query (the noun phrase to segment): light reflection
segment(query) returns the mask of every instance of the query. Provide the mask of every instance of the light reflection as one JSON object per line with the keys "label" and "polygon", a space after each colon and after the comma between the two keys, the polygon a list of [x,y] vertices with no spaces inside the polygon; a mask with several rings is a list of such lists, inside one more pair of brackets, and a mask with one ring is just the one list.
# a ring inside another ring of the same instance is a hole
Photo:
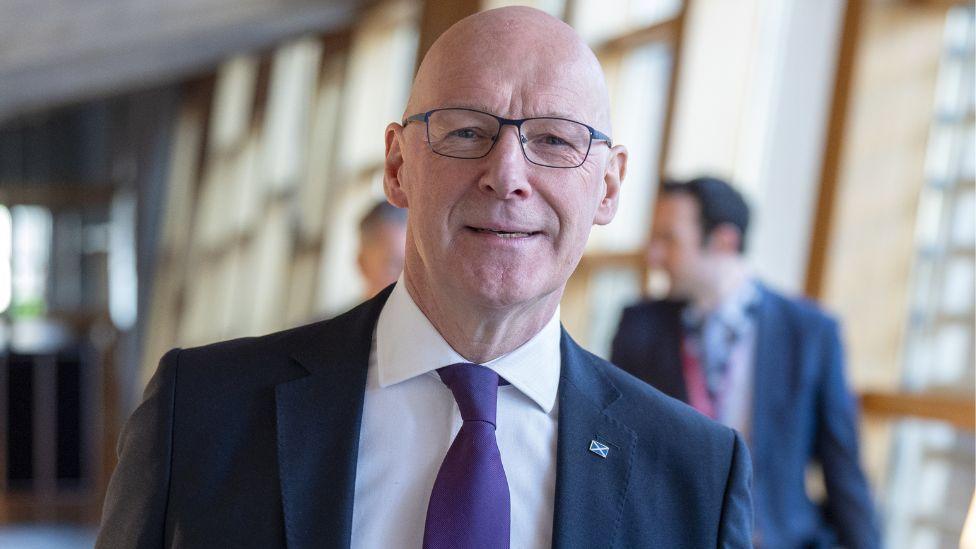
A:
{"label": "light reflection", "polygon": [[11,316],[21,319],[35,318],[43,315],[46,310],[46,286],[51,247],[52,223],[52,215],[48,209],[38,206],[14,206],[11,210],[11,281]]}
{"label": "light reflection", "polygon": [[11,267],[12,229],[12,222],[9,210],[4,206],[0,204],[0,313],[6,312],[11,303],[12,292]]}

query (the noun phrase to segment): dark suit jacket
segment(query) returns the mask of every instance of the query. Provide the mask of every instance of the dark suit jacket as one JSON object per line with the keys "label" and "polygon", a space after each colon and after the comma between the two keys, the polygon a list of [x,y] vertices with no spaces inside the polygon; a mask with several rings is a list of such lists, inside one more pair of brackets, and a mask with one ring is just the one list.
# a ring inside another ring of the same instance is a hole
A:
{"label": "dark suit jacket", "polygon": [[[761,286],[754,368],[753,406],[749,442],[755,470],[754,495],[757,533],[762,547],[782,548],[830,546],[834,541],[851,548],[877,548],[880,542],[867,482],[859,465],[856,404],[845,384],[843,351],[836,322],[808,301],[788,299]],[[624,311],[613,345],[612,362],[675,398],[688,401],[679,349],[683,337],[680,313],[685,304],[673,301],[640,302]],[[812,459],[821,464],[828,496],[823,509],[811,502],[805,492],[805,471]]]}
{"label": "dark suit jacket", "polygon": [[[164,356],[140,407],[134,412],[120,439],[120,459],[107,493],[97,548],[213,547],[347,547],[350,539],[359,435],[371,336],[389,290],[338,318],[266,336],[231,341],[194,349],[174,350]],[[733,431],[715,423],[583,350],[563,331],[553,546],[562,548],[579,547],[748,547],[751,533],[750,464],[746,446]],[[610,445],[606,460],[588,451],[591,438]]]}

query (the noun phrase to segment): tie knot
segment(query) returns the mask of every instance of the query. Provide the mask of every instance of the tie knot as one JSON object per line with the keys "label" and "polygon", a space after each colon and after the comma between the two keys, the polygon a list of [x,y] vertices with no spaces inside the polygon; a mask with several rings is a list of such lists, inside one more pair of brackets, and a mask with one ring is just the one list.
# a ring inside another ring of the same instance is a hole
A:
{"label": "tie knot", "polygon": [[458,363],[438,369],[438,373],[445,384],[451,390],[459,408],[463,421],[483,421],[495,425],[496,419],[497,395],[497,388],[502,382],[501,378],[492,370],[484,366],[468,363]]}

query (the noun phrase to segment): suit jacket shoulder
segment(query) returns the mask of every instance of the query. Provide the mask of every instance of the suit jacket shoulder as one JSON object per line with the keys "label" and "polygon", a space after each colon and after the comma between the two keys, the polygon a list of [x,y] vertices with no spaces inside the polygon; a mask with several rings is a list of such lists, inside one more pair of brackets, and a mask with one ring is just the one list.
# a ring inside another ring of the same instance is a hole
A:
{"label": "suit jacket shoulder", "polygon": [[675,365],[680,365],[680,342],[682,337],[680,313],[685,303],[672,300],[645,300],[624,309],[612,345],[611,362],[625,371],[652,384],[667,395],[683,401],[687,399],[686,387],[680,371]]}
{"label": "suit jacket shoulder", "polygon": [[[381,296],[333,319],[259,337],[244,338],[166,353],[146,391],[144,399],[127,423],[119,442],[119,463],[107,490],[97,547],[226,546],[261,547],[304,546],[327,543],[351,516],[349,487],[354,478],[359,415],[373,325],[386,296]],[[310,519],[307,515],[320,507],[291,504],[314,499],[315,503],[332,511]],[[331,425],[316,423],[328,407]],[[327,467],[327,472],[312,476],[311,467]]]}
{"label": "suit jacket shoulder", "polygon": [[766,306],[772,310],[779,321],[788,321],[797,327],[807,329],[814,327],[825,330],[838,329],[839,322],[836,317],[824,309],[817,302],[801,296],[789,296],[771,289],[763,284],[759,286]]}
{"label": "suit jacket shoulder", "polygon": [[[609,464],[577,463],[577,467],[587,469],[587,483],[627,485],[626,491],[619,495],[623,528],[618,531],[617,545],[627,547],[702,547],[706,546],[749,547],[751,540],[752,509],[749,488],[751,481],[751,465],[744,443],[735,432],[708,419],[696,411],[568,341],[564,346],[564,369],[560,400],[560,450],[563,457],[571,451],[567,446],[573,438],[572,426],[584,426],[581,443],[607,435],[610,452],[607,461],[615,458],[627,464],[617,466],[629,472],[627,484],[608,476]],[[595,510],[582,509],[566,516],[595,516]],[[595,546],[599,540],[582,538],[578,546]],[[573,465],[574,461],[562,458],[559,467]],[[595,419],[600,408],[604,419],[602,423]],[[559,469],[564,482],[568,473]],[[589,398],[573,398],[578,393]]]}

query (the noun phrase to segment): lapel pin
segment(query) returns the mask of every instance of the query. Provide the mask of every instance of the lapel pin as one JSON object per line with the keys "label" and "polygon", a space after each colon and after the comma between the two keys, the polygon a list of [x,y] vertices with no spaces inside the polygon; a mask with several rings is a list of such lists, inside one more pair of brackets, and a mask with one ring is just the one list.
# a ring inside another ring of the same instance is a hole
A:
{"label": "lapel pin", "polygon": [[591,440],[589,447],[589,451],[595,454],[604,459],[608,457],[609,447],[595,440]]}

